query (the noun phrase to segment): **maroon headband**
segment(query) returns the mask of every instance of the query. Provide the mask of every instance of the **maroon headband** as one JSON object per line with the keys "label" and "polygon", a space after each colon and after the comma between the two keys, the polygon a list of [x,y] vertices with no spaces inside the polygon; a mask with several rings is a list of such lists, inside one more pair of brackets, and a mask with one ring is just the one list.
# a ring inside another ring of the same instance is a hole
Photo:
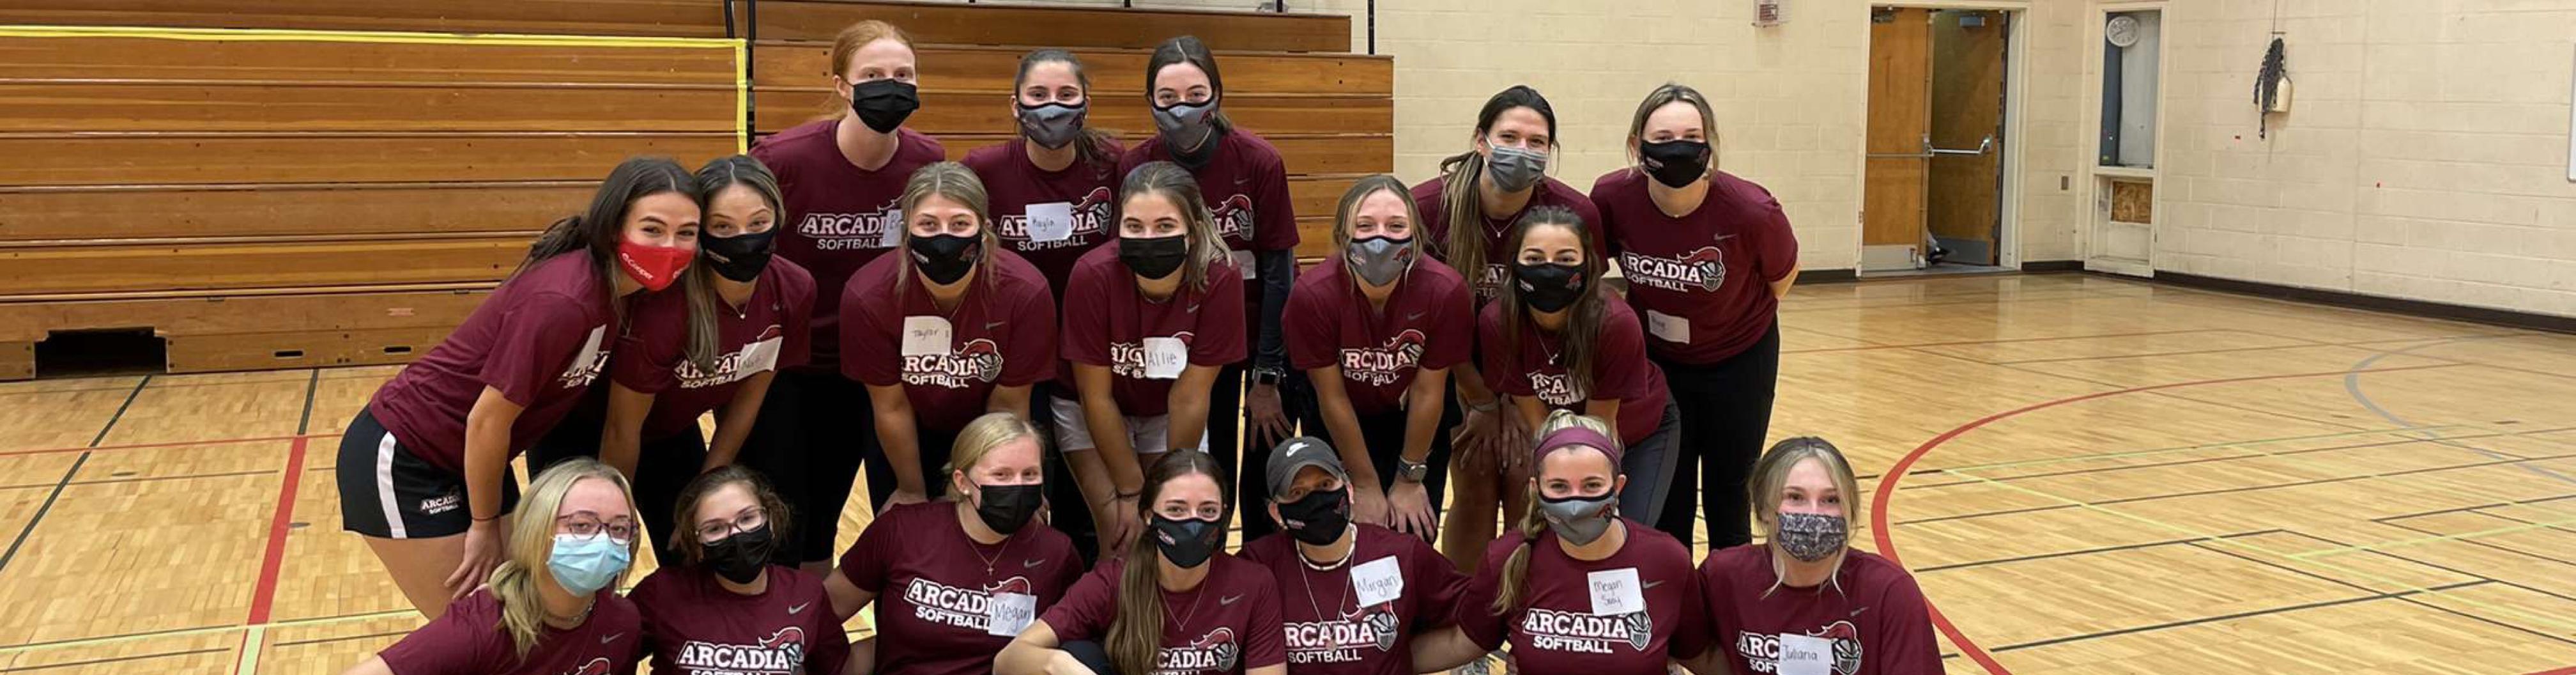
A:
{"label": "maroon headband", "polygon": [[1535,446],[1536,452],[1533,462],[1543,462],[1546,456],[1557,449],[1575,446],[1585,446],[1595,448],[1607,455],[1615,469],[1620,465],[1623,453],[1619,443],[1593,430],[1579,426],[1571,426],[1543,436]]}

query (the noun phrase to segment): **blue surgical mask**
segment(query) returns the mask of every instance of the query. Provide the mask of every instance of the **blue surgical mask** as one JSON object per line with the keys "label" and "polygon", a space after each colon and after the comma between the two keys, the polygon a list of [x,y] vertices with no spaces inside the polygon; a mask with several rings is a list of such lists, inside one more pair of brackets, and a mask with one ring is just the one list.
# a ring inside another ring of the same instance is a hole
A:
{"label": "blue surgical mask", "polygon": [[632,554],[628,543],[613,539],[604,533],[588,537],[564,533],[556,534],[547,567],[558,584],[576,596],[590,595],[610,585],[630,565]]}

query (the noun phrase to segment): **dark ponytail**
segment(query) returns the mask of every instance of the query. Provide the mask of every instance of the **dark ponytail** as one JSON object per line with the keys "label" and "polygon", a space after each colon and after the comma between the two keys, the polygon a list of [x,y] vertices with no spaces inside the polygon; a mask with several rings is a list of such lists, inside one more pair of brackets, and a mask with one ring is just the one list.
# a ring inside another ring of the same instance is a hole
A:
{"label": "dark ponytail", "polygon": [[[1517,254],[1529,232],[1540,227],[1561,227],[1570,231],[1584,252],[1580,267],[1584,289],[1567,311],[1567,319],[1561,328],[1562,348],[1558,354],[1573,390],[1588,400],[1595,380],[1596,351],[1606,312],[1602,277],[1608,266],[1582,218],[1566,207],[1546,206],[1529,209],[1515,224],[1509,240],[1512,256]],[[1536,339],[1523,333],[1536,329],[1527,319],[1531,311],[1520,303],[1517,282],[1508,276],[1499,286],[1496,301],[1502,303],[1500,310],[1504,356],[1515,372],[1527,370],[1532,366],[1521,363],[1523,339]]]}
{"label": "dark ponytail", "polygon": [[[1487,249],[1484,231],[1488,216],[1484,212],[1480,195],[1480,184],[1485,165],[1484,156],[1472,149],[1466,152],[1446,158],[1439,164],[1443,177],[1443,215],[1449,231],[1442,261],[1474,281],[1481,281],[1490,253]],[[1551,143],[1557,136],[1557,120],[1549,102],[1535,90],[1525,85],[1514,85],[1490,97],[1478,114],[1475,132],[1478,138],[1486,136],[1501,114],[1515,108],[1530,108],[1546,120]]]}
{"label": "dark ponytail", "polygon": [[648,196],[665,193],[676,193],[696,202],[702,202],[699,188],[686,170],[667,157],[630,157],[618,164],[599,185],[589,206],[584,212],[555,221],[531,243],[528,254],[511,274],[513,278],[539,263],[556,256],[577,251],[587,251],[602,283],[615,308],[614,258],[628,212],[634,202]]}
{"label": "dark ponytail", "polygon": [[[1149,673],[1155,671],[1163,633],[1164,607],[1161,596],[1159,551],[1149,533],[1139,535],[1129,549],[1121,575],[1113,618],[1104,646],[1120,673]],[[1176,450],[1165,453],[1144,470],[1144,485],[1137,505],[1139,522],[1152,523],[1154,506],[1167,483],[1188,475],[1205,475],[1217,484],[1226,513],[1217,521],[1221,524],[1231,518],[1235,501],[1232,481],[1209,454],[1195,450]]]}
{"label": "dark ponytail", "polygon": [[[720,355],[718,319],[722,300],[714,282],[718,277],[707,260],[709,252],[703,248],[681,281],[690,313],[685,358],[702,373],[713,373]],[[738,154],[713,159],[698,171],[693,180],[700,192],[701,211],[711,210],[714,199],[728,188],[739,185],[752,190],[760,196],[774,215],[783,218],[783,200],[774,175],[759,160],[748,155]],[[773,228],[784,227],[783,223],[773,221]]]}
{"label": "dark ponytail", "polygon": [[1150,55],[1145,75],[1144,90],[1146,100],[1151,105],[1157,76],[1164,67],[1180,63],[1188,63],[1197,67],[1206,74],[1211,92],[1211,102],[1217,103],[1210,120],[1215,136],[1223,136],[1233,129],[1232,121],[1224,114],[1223,102],[1226,92],[1219,69],[1212,53],[1200,39],[1192,35],[1184,35],[1164,40]]}
{"label": "dark ponytail", "polygon": [[[1047,63],[1064,63],[1070,68],[1083,92],[1087,108],[1093,88],[1084,65],[1071,51],[1057,48],[1041,48],[1024,55],[1020,61],[1013,85],[1013,103],[1017,107],[1020,88],[1024,87],[1029,73],[1035,66]],[[1118,158],[1111,154],[1110,148],[1115,145],[1115,135],[1087,124],[1074,143],[1079,161],[1093,167],[1097,178],[1108,178],[1117,170]]]}

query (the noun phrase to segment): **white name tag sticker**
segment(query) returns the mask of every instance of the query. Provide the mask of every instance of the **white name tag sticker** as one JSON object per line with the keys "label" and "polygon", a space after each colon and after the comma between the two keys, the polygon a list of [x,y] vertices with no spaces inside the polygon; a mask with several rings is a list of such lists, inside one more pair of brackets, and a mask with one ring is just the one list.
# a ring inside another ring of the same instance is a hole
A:
{"label": "white name tag sticker", "polygon": [[1679,343],[1690,343],[1690,325],[1687,318],[1668,315],[1649,309],[1646,313],[1650,333],[1656,337],[1668,342]]}
{"label": "white name tag sticker", "polygon": [[874,248],[895,248],[901,246],[905,232],[905,227],[900,213],[896,212],[890,217],[882,219],[887,224],[876,243]]}
{"label": "white name tag sticker", "polygon": [[1618,616],[1644,611],[1646,607],[1636,567],[1589,572],[1587,579],[1593,614],[1599,616]]}
{"label": "white name tag sticker", "polygon": [[1033,595],[1018,593],[996,593],[990,596],[987,615],[988,623],[987,633],[994,636],[1015,637],[1034,622],[1036,599]]}
{"label": "white name tag sticker", "polygon": [[1072,205],[1066,201],[1027,205],[1027,238],[1033,242],[1056,242],[1070,238],[1073,228]]}
{"label": "white name tag sticker", "polygon": [[1833,675],[1833,639],[1805,635],[1781,634],[1779,638],[1779,653],[1775,672],[1779,675]]}
{"label": "white name tag sticker", "polygon": [[1245,280],[1252,280],[1257,278],[1258,271],[1255,266],[1255,257],[1252,251],[1236,250],[1230,252],[1233,264],[1240,270],[1241,278]]}
{"label": "white name tag sticker", "polygon": [[1177,379],[1187,366],[1188,345],[1180,339],[1171,337],[1147,337],[1142,340],[1145,377],[1149,379]]}
{"label": "white name tag sticker", "polygon": [[1401,568],[1397,559],[1389,555],[1352,568],[1350,578],[1360,607],[1367,608],[1394,601],[1402,597],[1404,584]]}
{"label": "white name tag sticker", "polygon": [[901,356],[920,356],[943,355],[951,353],[952,326],[946,318],[935,316],[907,316],[904,321],[901,336]]}
{"label": "white name tag sticker", "polygon": [[738,378],[761,372],[774,370],[783,346],[783,337],[773,337],[768,339],[746,345],[742,350],[735,372]]}

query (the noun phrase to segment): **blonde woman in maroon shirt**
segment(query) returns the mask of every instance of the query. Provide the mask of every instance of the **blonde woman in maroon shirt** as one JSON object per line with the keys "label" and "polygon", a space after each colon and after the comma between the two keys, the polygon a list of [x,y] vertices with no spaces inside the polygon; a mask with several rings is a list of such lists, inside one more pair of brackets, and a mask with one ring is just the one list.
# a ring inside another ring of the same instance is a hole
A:
{"label": "blonde woman in maroon shirt", "polygon": [[1850,523],[1861,497],[1853,471],[1838,449],[1820,438],[1798,437],[1776,443],[1754,466],[1751,507],[1765,535],[1765,542],[1711,552],[1699,571],[1712,615],[1713,647],[1693,670],[1708,673],[1832,672],[1841,675],[1924,675],[1944,672],[1927,602],[1911,574],[1891,560],[1849,547]]}

